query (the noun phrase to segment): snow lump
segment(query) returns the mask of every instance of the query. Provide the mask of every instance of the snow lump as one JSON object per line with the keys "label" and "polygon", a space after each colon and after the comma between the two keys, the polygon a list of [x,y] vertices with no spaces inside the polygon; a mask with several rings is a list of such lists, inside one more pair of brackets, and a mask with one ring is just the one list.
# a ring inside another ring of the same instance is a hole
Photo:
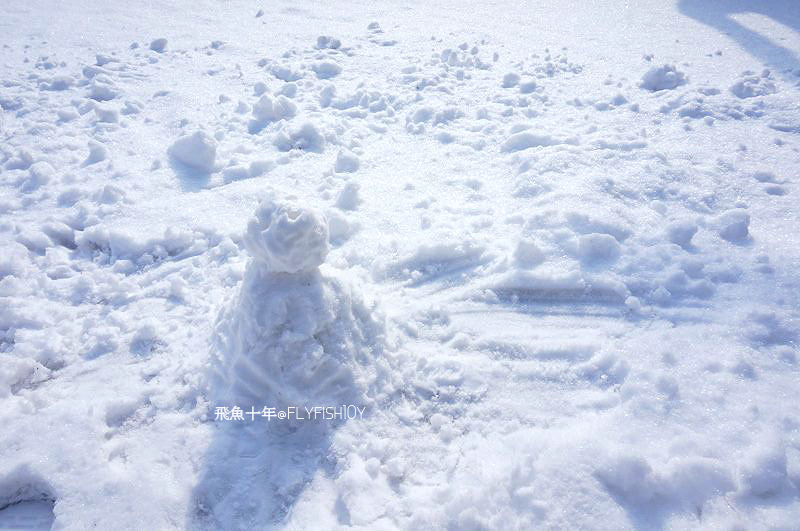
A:
{"label": "snow lump", "polygon": [[653,67],[645,73],[640,84],[641,88],[651,91],[657,91],[677,88],[679,86],[687,83],[687,79],[684,73],[677,70],[674,65],[665,64],[659,67]]}
{"label": "snow lump", "polygon": [[181,137],[175,141],[169,149],[168,154],[176,161],[188,167],[207,173],[213,172],[216,155],[216,141],[201,130],[194,133]]}

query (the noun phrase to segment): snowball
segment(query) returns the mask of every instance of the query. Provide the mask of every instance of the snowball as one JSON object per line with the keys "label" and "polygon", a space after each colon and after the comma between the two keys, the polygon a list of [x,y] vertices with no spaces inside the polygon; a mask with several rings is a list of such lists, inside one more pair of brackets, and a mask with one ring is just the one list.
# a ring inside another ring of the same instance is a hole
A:
{"label": "snowball", "polygon": [[641,88],[652,91],[656,91],[668,89],[673,89],[688,82],[684,74],[676,69],[674,65],[665,65],[658,67],[653,67],[645,73],[640,84]]}
{"label": "snowball", "polygon": [[151,42],[149,48],[153,51],[160,53],[164,51],[168,42],[166,38],[157,38]]}
{"label": "snowball", "polygon": [[350,181],[345,184],[336,201],[336,206],[343,210],[354,210],[357,208],[359,201],[358,193],[360,188],[357,183]]}
{"label": "snowball", "polygon": [[528,94],[534,92],[538,86],[535,80],[526,80],[519,84],[519,88],[520,92],[524,94]]}
{"label": "snowball", "polygon": [[321,49],[338,49],[341,45],[341,41],[333,37],[327,36],[319,36],[317,39],[316,48]]}
{"label": "snowball", "polygon": [[334,77],[340,73],[342,69],[338,64],[331,62],[321,62],[313,65],[312,68],[315,73],[319,79],[328,79]]}
{"label": "snowball", "polygon": [[691,241],[698,229],[697,225],[693,222],[688,220],[682,220],[670,224],[667,228],[667,235],[670,241],[686,249],[687,248],[691,247]]}
{"label": "snowball", "polygon": [[265,82],[258,82],[254,84],[254,93],[256,96],[260,96],[267,92],[268,88]]}
{"label": "snowball", "polygon": [[286,131],[282,131],[274,138],[274,145],[281,151],[289,151],[293,149],[297,149],[316,152],[322,152],[324,147],[324,138],[314,124],[310,122],[306,122],[298,127],[296,126]]}
{"label": "snowball", "polygon": [[277,93],[281,95],[285,96],[289,98],[293,98],[297,93],[297,84],[293,82],[287,82],[279,89]]}
{"label": "snowball", "polygon": [[88,141],[89,154],[84,163],[85,165],[89,165],[97,163],[107,159],[108,155],[108,151],[106,147],[102,144],[98,142],[94,141]]}
{"label": "snowball", "polygon": [[515,86],[520,82],[520,77],[518,74],[511,72],[508,73],[503,76],[502,86],[505,88],[510,88]]}
{"label": "snowball", "polygon": [[265,123],[277,121],[295,116],[297,109],[295,104],[284,96],[279,96],[274,100],[265,94],[253,107],[253,116],[258,122]]}
{"label": "snowball", "polygon": [[283,81],[287,82],[291,82],[299,80],[302,76],[301,74],[292,70],[288,67],[283,65],[273,65],[270,69],[271,73],[277,78]]}
{"label": "snowball", "polygon": [[301,207],[295,204],[277,204],[271,200],[266,200],[256,209],[254,218],[249,222],[245,236],[245,244],[254,261],[262,265],[266,270],[277,273],[297,273],[303,271],[312,271],[325,261],[328,251],[328,225],[323,215],[315,210]]}
{"label": "snowball", "polygon": [[636,297],[632,296],[628,296],[625,300],[624,303],[627,308],[633,312],[637,312],[641,311],[642,307],[640,300]]}
{"label": "snowball", "polygon": [[740,242],[746,240],[749,235],[749,229],[750,217],[746,210],[742,209],[732,209],[720,215],[714,222],[718,229],[719,235],[724,239],[733,242]]}
{"label": "snowball", "polygon": [[338,173],[351,173],[357,171],[360,165],[358,157],[351,152],[342,150],[338,153],[335,165],[335,171]]}
{"label": "snowball", "polygon": [[173,159],[186,166],[208,173],[213,172],[216,153],[216,149],[217,145],[215,140],[202,131],[198,131],[193,134],[181,137],[175,141],[169,149],[168,153]]}
{"label": "snowball", "polygon": [[618,242],[612,235],[599,233],[593,233],[580,236],[578,243],[578,253],[583,262],[590,263],[615,260],[620,254],[620,246]]}
{"label": "snowball", "polygon": [[514,258],[517,264],[525,268],[529,268],[539,264],[544,261],[544,254],[534,242],[527,240],[521,240],[518,244],[514,253]]}
{"label": "snowball", "polygon": [[98,101],[107,101],[117,97],[117,92],[110,83],[97,78],[92,81],[92,84],[89,90],[89,98]]}
{"label": "snowball", "polygon": [[434,114],[434,109],[428,106],[426,106],[418,109],[414,112],[411,119],[415,123],[427,122],[432,118]]}
{"label": "snowball", "polygon": [[329,227],[330,240],[343,240],[347,238],[351,231],[350,223],[347,219],[341,212],[334,209],[332,209],[327,212],[327,216]]}
{"label": "snowball", "polygon": [[96,115],[99,122],[112,123],[119,123],[119,111],[113,108],[97,105],[96,104],[94,110]]}

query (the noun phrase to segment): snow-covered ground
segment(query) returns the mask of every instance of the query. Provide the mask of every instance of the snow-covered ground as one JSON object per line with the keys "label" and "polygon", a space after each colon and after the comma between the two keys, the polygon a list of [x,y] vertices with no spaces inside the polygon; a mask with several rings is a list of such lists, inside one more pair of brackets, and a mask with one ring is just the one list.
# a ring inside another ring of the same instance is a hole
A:
{"label": "snow-covered ground", "polygon": [[[333,529],[529,529],[540,528],[799,529],[800,494],[800,10],[794,1],[608,0],[341,2],[174,0],[150,2],[3,0],[0,17],[0,528],[115,529]],[[363,417],[349,420],[217,420],[217,408],[338,406],[366,407]]]}

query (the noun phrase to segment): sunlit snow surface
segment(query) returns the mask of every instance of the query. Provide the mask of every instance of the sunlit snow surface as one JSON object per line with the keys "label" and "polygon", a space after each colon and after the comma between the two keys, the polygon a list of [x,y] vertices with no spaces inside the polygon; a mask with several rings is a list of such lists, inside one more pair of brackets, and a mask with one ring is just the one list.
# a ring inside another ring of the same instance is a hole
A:
{"label": "sunlit snow surface", "polygon": [[[800,521],[800,236],[800,9],[791,1],[401,2],[194,1],[128,2],[5,0],[0,8],[0,376],[0,528],[115,529],[327,529],[352,526],[373,529],[794,529]],[[216,407],[328,406],[346,401],[368,408],[361,420],[215,420]]]}

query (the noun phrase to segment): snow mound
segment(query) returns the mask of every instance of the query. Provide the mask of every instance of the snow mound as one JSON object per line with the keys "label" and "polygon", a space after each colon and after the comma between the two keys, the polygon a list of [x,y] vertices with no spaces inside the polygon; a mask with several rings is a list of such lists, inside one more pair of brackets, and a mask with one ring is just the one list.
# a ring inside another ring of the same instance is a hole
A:
{"label": "snow mound", "polygon": [[652,91],[656,91],[672,89],[687,83],[687,79],[684,73],[678,71],[674,65],[665,64],[659,67],[653,67],[645,73],[640,84],[641,88]]}
{"label": "snow mound", "polygon": [[321,213],[291,203],[279,204],[269,198],[258,207],[245,235],[246,246],[251,256],[239,292],[221,313],[215,332],[217,355],[212,378],[220,405],[260,408],[286,406],[309,407],[367,403],[369,391],[385,370],[380,368],[380,359],[385,346],[384,324],[373,304],[365,302],[349,283],[330,273],[319,270],[328,250],[327,222]]}
{"label": "snow mound", "polygon": [[169,149],[168,154],[176,161],[186,166],[208,173],[213,171],[215,162],[217,145],[215,140],[202,131],[197,131],[195,133],[181,137],[175,141]]}

